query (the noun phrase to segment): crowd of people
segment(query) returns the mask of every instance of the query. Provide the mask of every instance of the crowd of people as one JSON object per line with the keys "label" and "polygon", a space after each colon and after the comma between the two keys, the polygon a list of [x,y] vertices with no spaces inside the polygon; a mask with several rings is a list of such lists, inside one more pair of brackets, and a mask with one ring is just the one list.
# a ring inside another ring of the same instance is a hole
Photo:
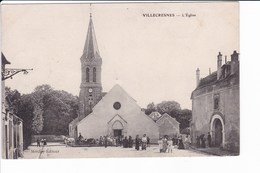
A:
{"label": "crowd of people", "polygon": [[207,139],[205,138],[205,134],[202,134],[196,137],[196,147],[199,148],[206,148],[206,140],[207,142],[208,147],[211,147],[212,146],[212,142],[210,132],[208,132]]}
{"label": "crowd of people", "polygon": [[128,136],[123,137],[125,136],[117,136],[115,137],[107,135],[108,136],[99,136],[101,137],[94,142],[100,146],[106,146],[104,147],[111,146],[120,146],[124,148],[132,148],[133,146],[133,140],[131,136],[127,137]]}
{"label": "crowd of people", "polygon": [[145,133],[141,139],[138,134],[137,136],[136,134],[135,143],[135,148],[136,150],[140,150],[140,148],[141,146],[141,150],[146,150],[146,148],[150,146],[150,139]]}
{"label": "crowd of people", "polygon": [[[117,136],[115,137],[107,135],[105,136],[100,136],[99,139],[94,139],[92,138],[88,139],[84,139],[82,135],[80,133],[79,136],[77,140],[77,143],[88,144],[99,146],[105,146],[103,147],[112,146],[119,146],[125,148],[131,148],[135,147],[136,150],[146,150],[146,148],[150,146],[150,138],[145,134],[140,138],[138,134],[134,140],[132,137],[133,136]],[[90,140],[91,139],[93,140]]]}
{"label": "crowd of people", "polygon": [[169,138],[166,134],[164,137],[160,137],[158,141],[159,149],[159,150],[161,153],[166,152],[172,152],[173,148],[182,149],[189,149],[191,142],[189,135],[186,135],[184,139],[182,135],[176,136],[172,138]]}
{"label": "crowd of people", "polygon": [[[142,136],[136,135],[135,139],[132,138],[132,136],[117,136],[115,137],[107,135],[105,136],[100,136],[99,139],[95,139],[91,138],[92,140],[87,141],[89,140],[83,138],[83,137],[80,133],[77,141],[81,142],[88,141],[90,145],[91,144],[97,146],[102,146],[106,147],[111,146],[117,146],[125,148],[133,148],[133,147],[137,150],[146,150],[148,146],[149,148],[150,146],[150,138],[145,134]],[[160,152],[172,152],[173,148],[180,149],[189,149],[191,143],[190,136],[188,135],[182,136],[184,135],[177,135],[171,138],[166,135],[164,136],[159,138],[158,143]]]}

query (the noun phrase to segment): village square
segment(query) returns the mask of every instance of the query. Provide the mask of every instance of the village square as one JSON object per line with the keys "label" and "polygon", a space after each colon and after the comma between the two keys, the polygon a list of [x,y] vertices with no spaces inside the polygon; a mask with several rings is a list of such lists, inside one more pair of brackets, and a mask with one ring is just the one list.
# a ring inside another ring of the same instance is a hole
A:
{"label": "village square", "polygon": [[[176,157],[209,156],[239,155],[240,106],[239,95],[239,51],[236,46],[230,45],[232,52],[222,53],[221,48],[216,51],[213,63],[217,70],[212,72],[210,67],[208,74],[202,73],[198,65],[193,71],[194,87],[189,93],[189,98],[184,98],[192,103],[191,110],[184,108],[174,97],[155,103],[155,101],[148,103],[146,107],[140,105],[118,80],[113,81],[110,89],[103,91],[103,80],[104,76],[103,67],[109,60],[103,60],[106,56],[99,48],[100,44],[104,45],[114,43],[99,43],[99,34],[94,27],[95,20],[99,16],[89,11],[88,26],[85,32],[83,51],[80,56],[71,58],[71,62],[80,61],[80,69],[73,69],[75,73],[80,74],[80,85],[71,80],[70,83],[80,88],[78,96],[62,90],[57,90],[48,84],[36,85],[34,90],[28,94],[22,94],[17,90],[5,84],[7,80],[15,80],[16,74],[23,73],[35,73],[35,69],[9,69],[10,63],[6,54],[2,51],[2,112],[1,116],[2,140],[2,159],[38,159],[61,158],[132,157]],[[62,75],[54,80],[58,82],[65,82],[69,76]],[[156,95],[164,92],[160,91],[153,91]],[[180,80],[185,80],[185,72]],[[177,80],[172,87],[179,85]],[[133,81],[127,85],[136,85]],[[116,66],[105,66],[112,69]],[[138,81],[138,85],[142,85],[142,81]],[[95,26],[99,29],[103,26]],[[118,60],[118,64],[123,63]]]}

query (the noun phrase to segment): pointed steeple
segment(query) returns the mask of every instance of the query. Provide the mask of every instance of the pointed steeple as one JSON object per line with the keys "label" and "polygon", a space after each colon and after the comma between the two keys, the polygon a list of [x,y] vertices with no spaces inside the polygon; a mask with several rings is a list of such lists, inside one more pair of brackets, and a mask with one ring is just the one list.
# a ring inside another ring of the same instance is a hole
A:
{"label": "pointed steeple", "polygon": [[92,18],[92,14],[90,12],[90,17],[88,29],[87,35],[84,48],[83,52],[83,56],[88,59],[92,59],[100,57],[100,53],[99,52],[97,43],[95,34],[94,29]]}

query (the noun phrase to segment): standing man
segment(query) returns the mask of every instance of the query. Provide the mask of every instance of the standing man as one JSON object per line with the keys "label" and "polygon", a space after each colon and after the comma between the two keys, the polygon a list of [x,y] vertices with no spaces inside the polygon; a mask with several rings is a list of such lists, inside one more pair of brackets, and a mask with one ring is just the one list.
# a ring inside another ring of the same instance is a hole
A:
{"label": "standing man", "polygon": [[146,150],[147,142],[147,138],[145,133],[142,138],[142,150]]}
{"label": "standing man", "polygon": [[104,138],[104,143],[106,149],[107,147],[108,141],[107,137],[108,139],[107,134]]}
{"label": "standing man", "polygon": [[81,133],[79,133],[79,137],[78,138],[79,142],[82,142],[83,136],[82,137]]}
{"label": "standing man", "polygon": [[209,131],[208,134],[207,139],[208,143],[208,147],[211,147],[211,136]]}
{"label": "standing man", "polygon": [[37,139],[37,147],[40,147],[40,141],[41,140]]}
{"label": "standing man", "polygon": [[150,147],[150,139],[147,135],[147,147]]}
{"label": "standing man", "polygon": [[206,142],[205,135],[203,133],[201,136],[201,146],[202,148],[206,148]]}

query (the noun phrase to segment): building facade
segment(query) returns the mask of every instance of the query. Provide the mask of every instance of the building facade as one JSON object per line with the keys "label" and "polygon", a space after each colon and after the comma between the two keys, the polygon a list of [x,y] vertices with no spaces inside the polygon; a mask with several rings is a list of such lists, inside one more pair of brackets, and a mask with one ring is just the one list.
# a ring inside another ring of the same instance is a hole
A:
{"label": "building facade", "polygon": [[159,133],[160,137],[162,137],[166,135],[171,138],[176,136],[180,134],[180,126],[179,126],[180,124],[176,119],[171,117],[171,116],[166,113],[165,113],[155,122],[158,124],[159,128]]}
{"label": "building facade", "polygon": [[12,104],[8,98],[5,93],[5,81],[4,77],[5,67],[6,64],[11,64],[7,60],[3,53],[1,54],[2,64],[2,78],[1,85],[2,89],[1,102],[2,100],[1,107],[1,144],[2,158],[5,159],[15,159],[22,156],[23,154],[23,121],[13,113],[13,111]]}
{"label": "building facade", "polygon": [[225,57],[225,61],[222,65],[222,55],[220,52],[217,57],[217,71],[210,74],[204,78],[200,79],[200,70],[196,69],[197,86],[195,90],[193,91],[191,96],[192,102],[192,111],[191,134],[191,139],[193,144],[196,145],[196,138],[202,134],[207,135],[209,132],[212,137],[212,145],[215,147],[220,147],[232,151],[237,152],[239,151],[240,129],[240,119],[239,78],[239,55],[235,50],[231,56],[231,61],[227,61],[227,57]]}
{"label": "building facade", "polygon": [[138,106],[136,102],[121,86],[117,84],[99,101],[93,109],[92,113],[77,123],[78,134],[79,132],[85,138],[97,138],[107,135],[115,137],[120,136],[130,136],[134,137],[137,135],[142,136],[145,134],[150,137],[151,141],[157,140],[159,136],[159,126],[140,109],[142,108]]}

